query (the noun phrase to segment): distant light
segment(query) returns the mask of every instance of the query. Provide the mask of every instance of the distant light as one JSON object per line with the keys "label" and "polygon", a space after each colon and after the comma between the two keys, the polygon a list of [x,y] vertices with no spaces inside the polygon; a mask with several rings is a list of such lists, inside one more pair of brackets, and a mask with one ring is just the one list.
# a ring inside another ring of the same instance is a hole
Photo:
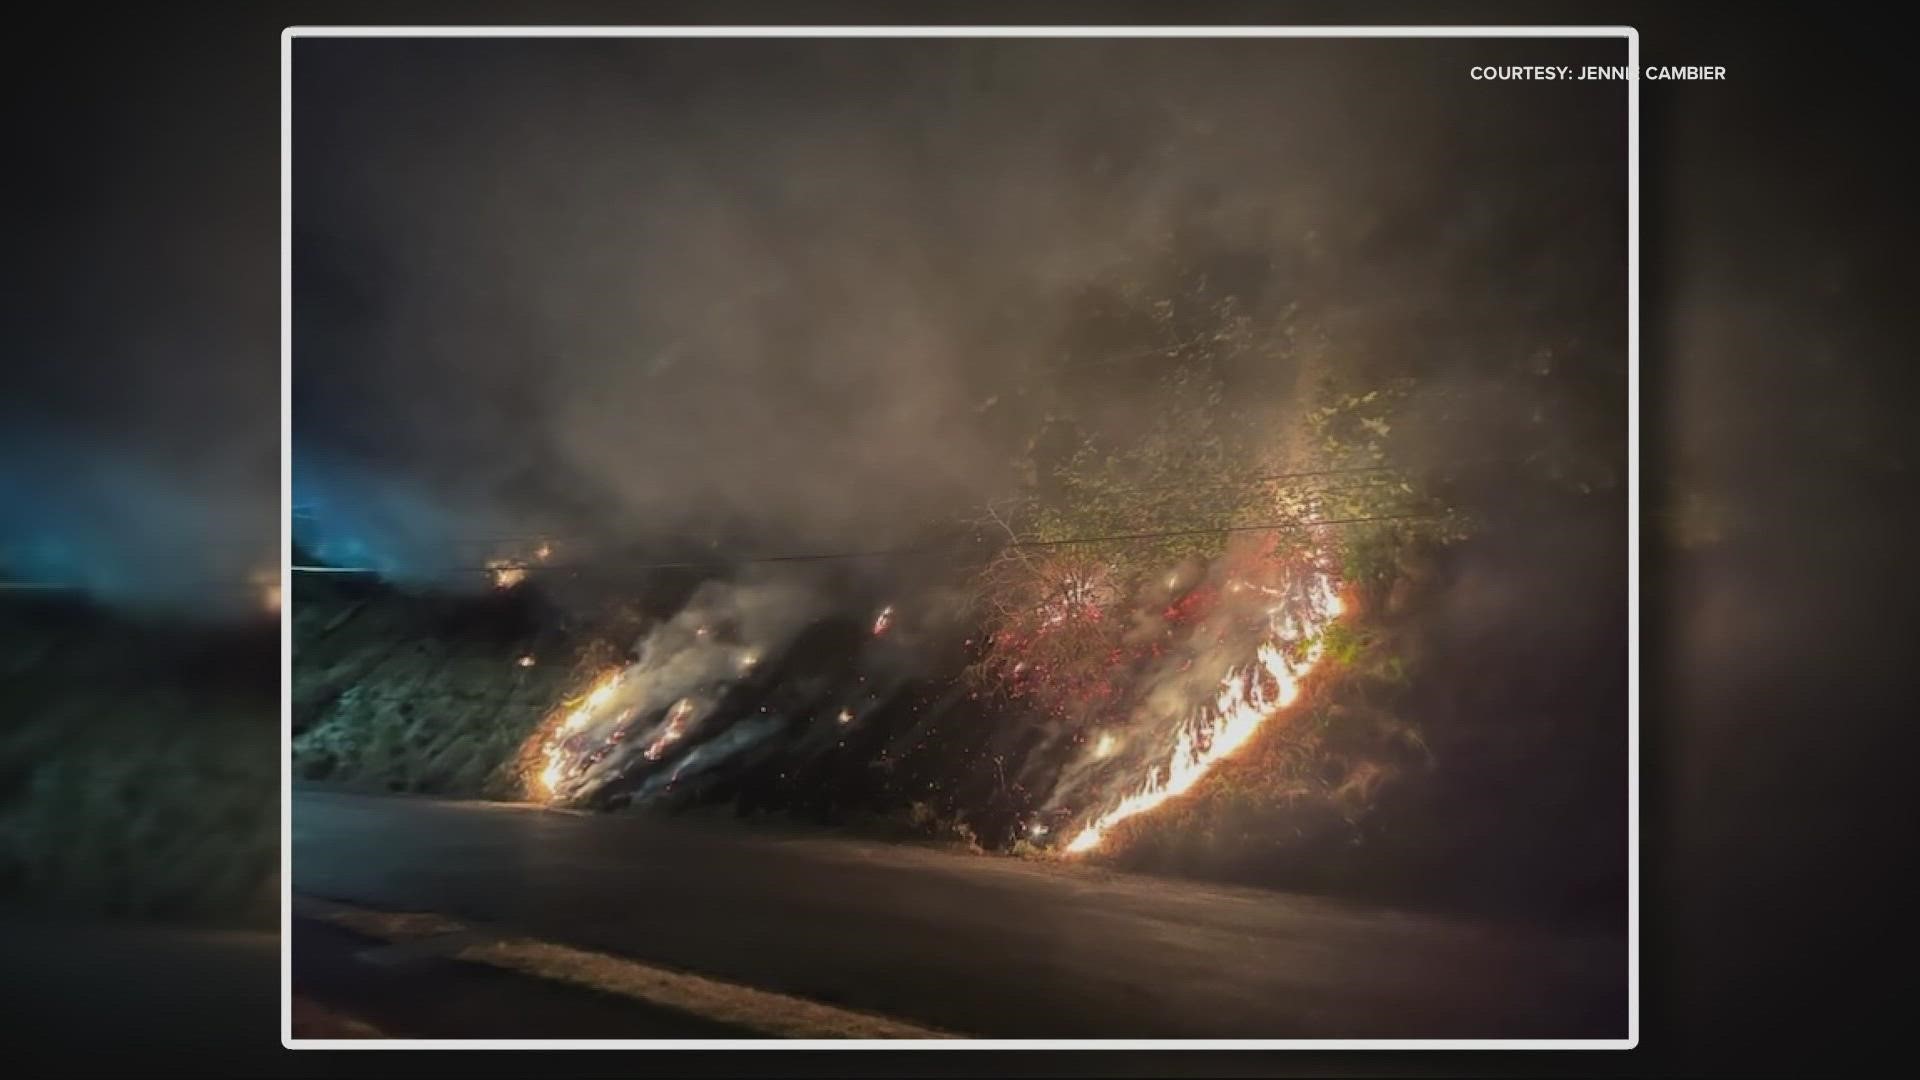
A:
{"label": "distant light", "polygon": [[485,566],[490,573],[495,589],[508,590],[523,582],[527,574],[525,567],[507,560],[495,559],[488,562]]}
{"label": "distant light", "polygon": [[518,667],[525,668],[529,668],[535,665],[535,658],[531,655],[522,655],[515,660]]}
{"label": "distant light", "polygon": [[282,604],[282,591],[278,573],[271,570],[261,570],[252,575],[251,581],[255,588],[258,604],[265,614],[279,614]]}
{"label": "distant light", "polygon": [[837,719],[840,724],[849,724],[853,717],[853,713],[848,709],[844,708],[839,711]]}

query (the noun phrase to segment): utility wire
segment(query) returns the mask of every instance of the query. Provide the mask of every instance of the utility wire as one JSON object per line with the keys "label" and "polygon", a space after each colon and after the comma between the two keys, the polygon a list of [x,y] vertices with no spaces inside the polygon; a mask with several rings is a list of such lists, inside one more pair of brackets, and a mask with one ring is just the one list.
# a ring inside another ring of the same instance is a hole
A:
{"label": "utility wire", "polygon": [[[1446,515],[1410,513],[1302,521],[1270,522],[1046,539],[1014,539],[998,547],[1026,549],[1144,541],[1264,531],[1284,531],[1408,520],[1436,519]],[[937,553],[953,546],[919,545],[850,551],[779,554],[699,561],[678,561],[623,565],[628,570],[724,569],[740,565],[841,561]],[[458,566],[437,568],[427,573],[498,573],[502,571],[537,571],[576,570],[581,567],[569,564],[514,563],[502,566]],[[355,575],[381,575],[389,572],[378,567],[344,567],[317,565],[294,565],[289,568],[293,573]],[[87,586],[76,583],[0,581],[0,591],[47,591],[84,590]],[[260,587],[261,582],[204,582],[204,587]]]}
{"label": "utility wire", "polygon": [[[1305,522],[1290,521],[1062,538],[1053,540],[1013,539],[999,547],[1023,549],[1166,539],[1260,531],[1274,531],[1440,517],[1435,514],[1398,514]],[[936,553],[944,548],[931,545],[848,551],[780,554],[724,559],[627,564],[633,570],[721,569],[737,565],[840,561]],[[1267,474],[1211,484],[1172,484],[1140,485],[1111,489],[1117,492],[1252,485],[1310,478],[1390,472],[1403,468],[1395,465],[1369,465]],[[579,569],[577,565],[519,561],[500,566],[455,566],[433,569],[427,573],[497,573],[504,570],[545,571]],[[0,581],[0,591],[79,591],[88,588],[82,583]],[[291,572],[308,574],[379,575],[390,572],[376,567],[348,567],[317,565],[293,565]],[[519,537],[467,538],[448,541],[452,545],[503,542],[516,539],[549,542],[585,537],[548,534]],[[202,587],[259,588],[262,582],[207,581]],[[1024,496],[1000,503],[987,503],[984,509],[1034,500],[1038,496]],[[1444,468],[1477,462],[1467,461],[1432,467]]]}
{"label": "utility wire", "polygon": [[[1131,542],[1247,532],[1294,530],[1393,521],[1437,518],[1445,515],[1409,513],[1306,521],[1288,521],[1046,539],[1016,539],[999,546],[1003,548],[1043,548],[1117,542]],[[716,569],[748,564],[821,562],[935,553],[952,547],[920,545],[851,551],[781,554],[710,560],[623,564],[626,570]],[[504,566],[459,566],[438,568],[439,573],[496,573],[506,570],[543,571],[579,569],[569,564],[515,564]],[[386,572],[372,567],[297,566],[292,567],[293,572],[347,574],[378,574]]]}
{"label": "utility wire", "polygon": [[[1242,486],[1251,487],[1293,480],[1403,472],[1428,472],[1487,463],[1501,459],[1484,458],[1463,460],[1419,467],[1396,464],[1383,464],[1331,468],[1264,474],[1226,480],[1194,482],[1172,481],[1149,484],[1121,485],[1105,489],[1107,493],[1124,494],[1170,490],[1212,490]],[[591,535],[582,533],[549,532],[487,535],[451,538],[443,542],[449,545],[468,545],[546,542],[553,543],[597,539]],[[1023,494],[998,497],[967,508],[984,512],[1041,501],[1047,497],[1037,494]],[[308,513],[295,516],[312,519],[313,515]]]}

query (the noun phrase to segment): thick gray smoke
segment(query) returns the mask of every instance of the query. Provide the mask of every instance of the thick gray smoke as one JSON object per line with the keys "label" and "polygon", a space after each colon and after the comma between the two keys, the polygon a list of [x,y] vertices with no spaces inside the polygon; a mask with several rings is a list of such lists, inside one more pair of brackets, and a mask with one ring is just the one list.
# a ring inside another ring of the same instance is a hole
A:
{"label": "thick gray smoke", "polygon": [[[1617,149],[1615,96],[1569,92],[1561,103],[1492,92],[1464,76],[1489,45],[1372,42],[300,42],[295,53],[296,501],[310,508],[295,535],[320,558],[431,579],[532,534],[560,536],[579,558],[613,542],[713,543],[732,553],[879,547],[905,540],[1019,484],[1014,458],[1063,407],[1091,430],[1127,432],[1156,415],[1151,319],[1196,280],[1262,326],[1307,309],[1354,364],[1376,351],[1418,349],[1444,371],[1470,318],[1483,344],[1588,288],[1607,256],[1542,277],[1542,264],[1616,226],[1616,213],[1568,212]],[[1510,208],[1510,192],[1556,190],[1569,207]]]}
{"label": "thick gray smoke", "polygon": [[793,656],[801,635],[853,606],[854,601],[820,573],[799,568],[747,567],[735,575],[705,581],[674,614],[648,630],[634,648],[635,660],[608,676],[545,740],[546,791],[563,799],[581,800],[630,775],[645,774],[631,797],[641,801],[664,790],[676,780],[705,772],[785,729],[792,734],[786,751],[804,758],[866,726],[875,713],[894,704],[911,679],[928,673],[927,656],[939,640],[953,638],[968,612],[950,592],[935,588],[911,594],[909,605],[882,604],[861,626],[857,644],[834,646],[832,658]]}
{"label": "thick gray smoke", "polygon": [[[584,796],[638,764],[662,760],[678,743],[708,734],[700,729],[732,686],[752,678],[761,665],[780,655],[803,628],[828,606],[819,590],[797,575],[756,573],[735,582],[710,582],[702,586],[676,615],[651,629],[636,646],[637,658],[605,685],[597,700],[590,699],[554,737],[562,764],[546,779],[551,792],[569,799]],[[709,746],[702,756],[716,756],[720,751]],[[736,736],[723,745],[745,745]]]}
{"label": "thick gray smoke", "polygon": [[[1392,439],[1394,456],[1415,466],[1618,437],[1619,411],[1558,414],[1533,404],[1555,380],[1619,399],[1625,222],[1623,89],[1611,84],[1519,93],[1468,79],[1472,64],[1514,59],[1502,43],[1241,41],[301,42],[294,55],[296,541],[315,558],[424,582],[485,584],[484,563],[552,544],[551,570],[619,564],[636,551],[728,561],[771,555],[872,552],[965,534],[989,500],[1046,489],[1048,466],[1083,443],[1111,452],[1148,437],[1179,444],[1162,375],[1180,349],[1216,353],[1220,390],[1261,458],[1285,459],[1305,439],[1296,420],[1317,391],[1315,364],[1362,382],[1383,371],[1416,382]],[[954,576],[887,557],[837,563],[859,589],[822,588],[785,563],[715,582],[641,644],[639,658],[564,740],[559,790],[581,796],[647,764],[640,797],[794,729],[798,748],[838,746],[842,725],[887,708],[918,669],[907,622],[963,622],[962,606],[929,599]],[[1001,781],[1075,800],[1111,793],[1118,767],[1147,760],[1259,638],[1235,599],[1209,625],[1180,627],[1107,751],[1081,750],[1056,789],[1047,773],[1074,724],[1040,720],[990,746]],[[902,630],[858,649],[872,680],[844,704],[832,676],[765,697],[767,717],[736,715],[729,698],[823,618],[872,618],[871,595],[897,598]],[[1616,63],[1618,43],[1525,43],[1528,62]],[[902,725],[891,746],[923,745],[964,708],[953,698]],[[1121,599],[1143,636],[1166,635],[1159,596]],[[1214,589],[1228,584],[1222,565],[1183,570]],[[1569,479],[1618,492],[1618,473]],[[1564,569],[1614,581],[1618,566]]]}

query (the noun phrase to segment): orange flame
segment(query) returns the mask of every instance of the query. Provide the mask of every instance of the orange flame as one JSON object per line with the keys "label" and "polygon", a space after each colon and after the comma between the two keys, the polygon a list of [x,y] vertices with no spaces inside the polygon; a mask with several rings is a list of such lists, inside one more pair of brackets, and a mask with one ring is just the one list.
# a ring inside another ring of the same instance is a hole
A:
{"label": "orange flame", "polygon": [[606,703],[622,680],[624,673],[623,669],[606,676],[585,695],[581,702],[554,731],[542,748],[544,766],[538,776],[540,793],[550,799],[559,797],[558,788],[569,762],[564,738],[581,730],[592,720],[596,711]]}
{"label": "orange flame", "polygon": [[[1067,853],[1079,854],[1098,849],[1109,829],[1189,791],[1211,770],[1246,745],[1263,723],[1297,699],[1303,681],[1322,655],[1319,632],[1343,611],[1334,581],[1325,575],[1316,573],[1309,596],[1309,625],[1296,625],[1293,620],[1273,626],[1270,638],[1259,646],[1254,664],[1227,673],[1213,706],[1183,725],[1167,763],[1151,770],[1146,780],[1116,805],[1089,824],[1064,847]],[[1297,660],[1290,658],[1287,646],[1304,641]]]}

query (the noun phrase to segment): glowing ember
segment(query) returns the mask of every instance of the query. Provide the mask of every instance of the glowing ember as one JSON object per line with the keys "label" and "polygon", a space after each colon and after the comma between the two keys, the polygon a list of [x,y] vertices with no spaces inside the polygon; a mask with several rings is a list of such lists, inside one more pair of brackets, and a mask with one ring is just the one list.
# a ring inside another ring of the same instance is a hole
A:
{"label": "glowing ember", "polygon": [[535,658],[530,655],[522,655],[515,660],[518,667],[525,668],[529,668],[535,665]]}
{"label": "glowing ember", "polygon": [[552,549],[549,543],[542,541],[534,554],[536,559],[540,561],[545,561],[549,559],[552,553]]}
{"label": "glowing ember", "polygon": [[1321,631],[1343,611],[1334,581],[1317,572],[1306,586],[1298,617],[1288,614],[1284,605],[1270,614],[1270,637],[1258,647],[1255,663],[1229,672],[1223,679],[1216,701],[1186,723],[1179,732],[1167,764],[1153,768],[1142,785],[1083,829],[1064,849],[1070,853],[1085,853],[1098,847],[1109,829],[1120,822],[1151,810],[1193,788],[1206,774],[1245,745],[1264,722],[1297,699],[1302,681],[1321,656]]}
{"label": "glowing ember", "polygon": [[891,625],[893,614],[893,606],[887,606],[881,610],[875,620],[872,633],[877,637],[885,634]]}
{"label": "glowing ember", "polygon": [[1108,578],[1104,567],[1074,568],[1054,587],[1039,609],[1040,625],[1046,628],[1058,627],[1069,622],[1097,622],[1102,619],[1105,607],[1117,598],[1117,590]]}
{"label": "glowing ember", "polygon": [[1102,733],[1096,743],[1093,754],[1098,758],[1104,758],[1110,756],[1116,747],[1117,742],[1111,733]]}
{"label": "glowing ember", "polygon": [[495,588],[504,590],[513,588],[526,579],[527,571],[524,566],[504,559],[489,560],[486,566]]}
{"label": "glowing ember", "polygon": [[693,712],[692,702],[682,698],[672,707],[660,732],[644,752],[644,757],[650,761],[658,761],[667,747],[678,740],[684,735],[688,721]]}
{"label": "glowing ember", "polygon": [[844,708],[839,711],[837,719],[840,724],[849,724],[853,717],[851,710]]}
{"label": "glowing ember", "polygon": [[744,672],[749,671],[755,667],[759,661],[759,655],[757,651],[750,650],[742,655],[739,660],[740,669]]}

